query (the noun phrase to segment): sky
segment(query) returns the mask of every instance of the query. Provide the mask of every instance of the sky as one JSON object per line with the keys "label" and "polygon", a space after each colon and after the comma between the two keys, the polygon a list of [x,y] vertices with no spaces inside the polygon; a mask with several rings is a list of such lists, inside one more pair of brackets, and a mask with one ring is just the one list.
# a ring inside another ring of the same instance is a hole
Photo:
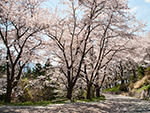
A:
{"label": "sky", "polygon": [[[150,0],[128,0],[129,2],[129,4],[128,4],[131,9],[131,11],[135,16],[138,20],[142,20],[144,24],[146,21],[147,23],[145,28],[144,28],[147,32],[150,31]],[[45,3],[46,6],[53,8],[58,5],[58,0],[48,0],[48,3]]]}
{"label": "sky", "polygon": [[150,0],[129,0],[129,7],[131,8],[131,12],[136,15],[134,16],[138,19],[144,21],[142,22],[147,22],[147,25],[145,29],[146,30],[148,31],[146,32],[150,31]]}

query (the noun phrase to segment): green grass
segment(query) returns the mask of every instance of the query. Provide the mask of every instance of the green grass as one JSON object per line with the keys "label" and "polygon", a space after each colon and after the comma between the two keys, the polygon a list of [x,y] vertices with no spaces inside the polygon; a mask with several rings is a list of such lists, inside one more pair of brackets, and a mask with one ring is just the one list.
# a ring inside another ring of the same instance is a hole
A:
{"label": "green grass", "polygon": [[80,99],[74,100],[78,102],[80,101],[83,102],[98,102],[104,100],[106,100],[105,96],[99,96],[101,97],[97,97],[89,99]]}
{"label": "green grass", "polygon": [[[62,99],[58,99],[49,101],[45,101],[33,102],[19,102],[21,103],[13,102],[9,103],[3,102],[0,103],[0,106],[4,105],[13,106],[45,106],[53,104],[69,103],[71,102],[67,100],[69,99],[64,98]],[[86,102],[97,102],[103,100],[105,100],[105,98],[106,97],[102,96],[98,98],[93,98],[90,100],[91,99],[86,99],[74,100],[74,102],[79,102],[77,101]]]}
{"label": "green grass", "polygon": [[18,103],[14,102],[8,103],[5,102],[0,104],[0,105],[4,105],[15,106],[37,106],[41,105],[39,106],[44,106],[52,104],[52,102],[50,101],[42,101],[40,102],[26,102]]}
{"label": "green grass", "polygon": [[150,84],[145,86],[144,86],[138,89],[137,92],[141,92],[141,91],[150,89]]}
{"label": "green grass", "polygon": [[57,100],[46,101],[32,102],[28,101],[30,102],[19,102],[21,103],[13,102],[9,103],[3,102],[0,103],[0,105],[4,105],[15,106],[46,106],[52,104],[57,104],[66,103],[66,100],[68,99],[55,99]]}
{"label": "green grass", "polygon": [[103,92],[120,92],[121,90],[120,91],[120,86],[116,86],[118,87],[114,87],[107,89],[103,90]]}

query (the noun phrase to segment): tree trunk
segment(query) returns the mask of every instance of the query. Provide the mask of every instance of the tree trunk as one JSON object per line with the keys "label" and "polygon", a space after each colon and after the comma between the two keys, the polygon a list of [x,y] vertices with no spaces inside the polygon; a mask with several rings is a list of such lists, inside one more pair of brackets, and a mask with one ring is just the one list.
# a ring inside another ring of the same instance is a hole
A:
{"label": "tree trunk", "polygon": [[114,84],[115,88],[117,85],[117,83],[115,81]]}
{"label": "tree trunk", "polygon": [[89,83],[87,86],[87,99],[91,99],[91,85]]}
{"label": "tree trunk", "polygon": [[[3,101],[7,102],[11,102],[11,98],[12,88],[12,83],[11,78],[10,69],[9,62],[7,62],[7,87],[6,91],[5,100]],[[8,51],[7,53],[6,60],[8,60]]]}
{"label": "tree trunk", "polygon": [[17,86],[18,82],[20,79],[23,67],[26,65],[24,64],[20,69],[16,78],[16,80],[18,81],[14,82],[15,77],[14,79],[14,75],[15,71],[13,67],[11,70],[11,74],[10,75],[9,69],[9,65],[7,65],[7,88],[6,93],[5,102],[11,102],[12,97],[11,99],[12,89]]}
{"label": "tree trunk", "polygon": [[95,96],[94,92],[95,94],[95,88],[92,87],[92,98],[96,97]]}
{"label": "tree trunk", "polygon": [[133,77],[135,80],[136,76],[136,70],[135,69],[131,70],[133,71]]}
{"label": "tree trunk", "polygon": [[109,85],[109,88],[111,88],[111,84],[107,84]]}
{"label": "tree trunk", "polygon": [[100,97],[100,87],[97,87],[96,90],[96,97]]}
{"label": "tree trunk", "polygon": [[11,98],[12,90],[11,84],[12,85],[10,81],[8,81],[7,84],[7,89],[5,98],[5,102],[11,102]]}
{"label": "tree trunk", "polygon": [[[102,79],[102,81],[100,85],[99,87],[99,85],[95,85],[96,91],[96,97],[100,97],[100,90],[102,87],[104,83],[106,75],[106,73],[105,73]],[[107,84],[105,87],[107,88]]]}
{"label": "tree trunk", "polygon": [[121,84],[124,84],[124,81],[121,77]]}
{"label": "tree trunk", "polygon": [[69,87],[67,90],[67,94],[66,98],[70,99],[70,101],[72,97],[73,87]]}

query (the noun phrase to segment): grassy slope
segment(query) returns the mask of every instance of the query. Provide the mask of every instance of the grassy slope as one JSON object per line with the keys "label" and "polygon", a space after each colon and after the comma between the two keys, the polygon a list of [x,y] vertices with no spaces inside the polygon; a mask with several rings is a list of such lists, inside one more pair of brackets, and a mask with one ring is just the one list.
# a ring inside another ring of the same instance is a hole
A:
{"label": "grassy slope", "polygon": [[115,87],[114,87],[107,89],[103,90],[103,92],[120,92],[121,90],[120,91],[119,86]]}

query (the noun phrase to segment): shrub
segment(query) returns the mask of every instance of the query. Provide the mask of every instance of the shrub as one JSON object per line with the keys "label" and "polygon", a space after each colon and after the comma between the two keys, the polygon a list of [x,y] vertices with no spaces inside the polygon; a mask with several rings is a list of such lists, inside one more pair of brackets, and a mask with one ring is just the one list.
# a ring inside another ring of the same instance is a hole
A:
{"label": "shrub", "polygon": [[145,70],[145,74],[148,75],[150,75],[150,66],[148,66]]}
{"label": "shrub", "polygon": [[141,66],[138,66],[138,71],[137,69],[138,73],[138,77],[139,75],[138,79],[140,79],[144,77],[145,75],[145,68]]}
{"label": "shrub", "polygon": [[121,84],[119,87],[120,91],[126,91],[124,92],[128,91],[127,86],[125,84]]}
{"label": "shrub", "polygon": [[140,88],[145,85],[149,85],[150,83],[150,75],[143,77],[142,79],[138,81],[134,84],[134,88],[136,89]]}
{"label": "shrub", "polygon": [[5,98],[5,94],[1,94],[3,95],[0,95],[0,101],[3,101]]}
{"label": "shrub", "polygon": [[119,84],[118,86],[107,89],[103,90],[103,92],[120,92],[121,91],[119,87]]}
{"label": "shrub", "polygon": [[148,85],[146,85],[138,89],[137,92],[142,92],[144,90],[148,90],[146,91],[150,90],[150,84]]}

